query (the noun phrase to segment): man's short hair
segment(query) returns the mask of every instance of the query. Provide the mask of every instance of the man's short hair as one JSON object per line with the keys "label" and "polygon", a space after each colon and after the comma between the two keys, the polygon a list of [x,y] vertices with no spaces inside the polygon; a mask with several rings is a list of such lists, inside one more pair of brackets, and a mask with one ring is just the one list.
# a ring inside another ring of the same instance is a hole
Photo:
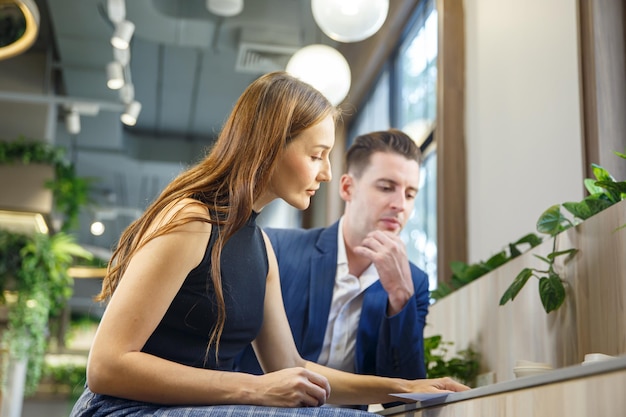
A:
{"label": "man's short hair", "polygon": [[419,147],[407,134],[400,130],[396,129],[388,129],[390,130],[378,131],[365,134],[356,137],[346,153],[346,172],[347,172],[359,178],[364,170],[369,165],[371,155],[378,152],[393,153],[403,156],[410,160],[415,160],[420,165],[422,161],[422,154]]}

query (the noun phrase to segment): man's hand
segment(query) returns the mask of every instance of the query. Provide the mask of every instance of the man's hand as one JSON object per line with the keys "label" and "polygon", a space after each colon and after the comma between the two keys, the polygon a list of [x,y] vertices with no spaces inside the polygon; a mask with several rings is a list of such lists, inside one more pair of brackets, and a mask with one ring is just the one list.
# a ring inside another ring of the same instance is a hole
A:
{"label": "man's hand", "polygon": [[471,388],[456,381],[449,377],[442,377],[444,378],[428,379],[423,379],[410,381],[407,387],[408,392],[430,393],[457,392],[465,391]]}
{"label": "man's hand", "polygon": [[354,251],[357,255],[366,257],[374,264],[378,272],[380,282],[388,294],[389,302],[387,314],[391,316],[400,312],[414,293],[414,289],[413,282],[411,278],[409,263],[404,243],[398,235],[394,233],[377,230],[369,233],[363,241],[360,246],[355,247]]}

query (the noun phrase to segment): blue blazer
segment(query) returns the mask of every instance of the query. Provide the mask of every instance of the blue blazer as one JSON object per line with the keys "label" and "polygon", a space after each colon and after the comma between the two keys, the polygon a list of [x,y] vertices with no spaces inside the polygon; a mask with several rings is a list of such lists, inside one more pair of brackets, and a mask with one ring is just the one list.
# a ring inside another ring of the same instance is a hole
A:
{"label": "blue blazer", "polygon": [[[296,345],[302,357],[313,362],[318,360],[323,344],[332,298],[337,265],[337,244],[338,222],[327,228],[305,229],[264,229],[270,239],[278,260],[283,299],[287,315]],[[429,304],[428,278],[426,274],[415,265],[410,264],[415,294],[402,311],[391,317],[386,315],[388,297],[380,282],[376,282],[366,289],[357,334],[355,350],[355,373],[365,374],[412,379],[426,378],[423,345],[423,332]],[[236,361],[236,370],[258,374],[263,373],[250,345]]]}

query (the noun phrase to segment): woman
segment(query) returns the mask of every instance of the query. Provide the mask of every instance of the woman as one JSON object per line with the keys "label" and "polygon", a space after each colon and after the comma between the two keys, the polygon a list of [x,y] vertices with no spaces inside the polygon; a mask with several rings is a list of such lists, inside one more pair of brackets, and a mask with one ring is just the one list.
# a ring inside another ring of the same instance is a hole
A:
{"label": "woman", "polygon": [[[261,77],[250,85],[237,102],[216,143],[206,158],[174,179],[138,220],[131,224],[121,236],[98,298],[109,302],[93,342],[87,369],[87,388],[74,407],[71,416],[112,415],[211,416],[230,412],[250,416],[272,413],[276,415],[358,415],[362,411],[337,408],[293,408],[318,406],[328,402],[336,404],[361,404],[398,401],[388,393],[467,389],[450,379],[412,381],[347,374],[304,361],[295,348],[282,304],[277,265],[270,243],[255,223],[256,215],[270,202],[279,197],[298,209],[305,209],[321,183],[331,180],[329,154],[334,144],[334,129],[338,112],[318,91],[288,75],[278,71]],[[231,371],[233,359],[251,341],[266,374],[257,376]]]}

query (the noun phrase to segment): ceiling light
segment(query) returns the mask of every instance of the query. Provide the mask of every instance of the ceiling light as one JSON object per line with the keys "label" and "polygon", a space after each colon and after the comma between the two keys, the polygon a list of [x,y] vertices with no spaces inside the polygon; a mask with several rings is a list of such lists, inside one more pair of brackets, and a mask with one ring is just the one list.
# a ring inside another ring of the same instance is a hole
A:
{"label": "ceiling light", "polygon": [[371,36],[378,31],[383,24],[387,16],[389,5],[389,0],[311,0],[311,5],[314,18],[317,24],[324,33],[332,39],[341,42],[355,42],[363,40]]}
{"label": "ceiling light", "polygon": [[100,221],[95,221],[91,224],[90,229],[90,231],[92,235],[96,236],[100,236],[104,233],[105,229],[105,225]]}
{"label": "ceiling light", "polygon": [[131,83],[126,83],[123,87],[119,89],[119,96],[121,101],[126,104],[131,103],[134,99],[134,85]]}
{"label": "ceiling light", "polygon": [[97,103],[92,102],[76,101],[78,102],[73,102],[70,106],[66,106],[66,110],[70,111],[72,110],[77,111],[79,115],[88,116],[94,116],[98,115],[101,106]]}
{"label": "ceiling light", "polygon": [[287,65],[286,70],[289,73],[314,87],[324,94],[333,105],[339,105],[347,95],[350,88],[351,80],[351,73],[348,63],[341,53],[329,46],[320,44],[313,44],[300,49],[292,56]]}
{"label": "ceiling light", "polygon": [[115,48],[122,49],[127,49],[135,29],[135,25],[131,21],[123,20],[117,24],[113,35],[111,39],[111,43]]}
{"label": "ceiling light", "polygon": [[129,64],[130,60],[130,48],[122,49],[117,48],[113,48],[113,54],[115,61],[119,62],[122,66],[126,67]]}
{"label": "ceiling light", "polygon": [[32,46],[38,36],[40,18],[39,11],[34,1],[30,0],[14,0],[10,1],[0,1],[0,16],[2,16],[2,28],[0,35],[0,60],[10,58],[19,54],[25,51]]}
{"label": "ceiling light", "polygon": [[131,103],[127,104],[124,112],[121,116],[121,121],[125,124],[129,126],[135,126],[136,122],[142,107],[140,102],[136,101],[132,101]]}
{"label": "ceiling light", "polygon": [[106,68],[107,76],[107,85],[109,88],[114,90],[119,89],[124,85],[124,70],[121,64],[117,61],[113,61],[108,64]]}
{"label": "ceiling light", "polygon": [[208,11],[219,16],[227,17],[231,17],[237,15],[242,12],[244,4],[243,5],[243,0],[206,0],[206,6]]}
{"label": "ceiling light", "polygon": [[71,110],[66,114],[65,118],[65,122],[66,128],[69,133],[74,135],[80,133],[81,129],[80,117],[79,113],[75,110]]}
{"label": "ceiling light", "polygon": [[107,13],[109,18],[112,22],[117,24],[124,20],[125,20],[126,14],[125,0],[107,0]]}

